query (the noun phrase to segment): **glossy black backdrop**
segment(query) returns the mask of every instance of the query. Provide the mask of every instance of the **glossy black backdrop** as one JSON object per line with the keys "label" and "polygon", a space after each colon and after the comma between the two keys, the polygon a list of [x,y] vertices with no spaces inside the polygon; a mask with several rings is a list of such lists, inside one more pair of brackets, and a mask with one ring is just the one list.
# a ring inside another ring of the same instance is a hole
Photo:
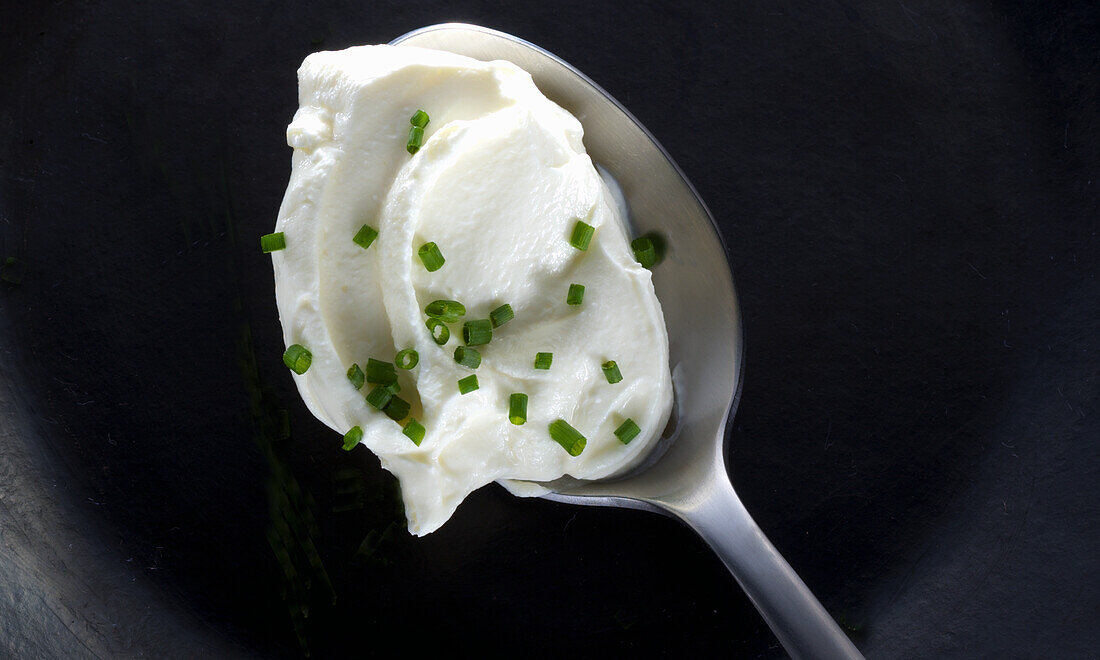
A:
{"label": "glossy black backdrop", "polygon": [[[58,597],[80,614],[47,636],[28,596],[0,595],[7,654],[197,655],[227,641],[242,653],[294,657],[301,652],[282,593],[285,574],[267,542],[269,461],[259,449],[272,409],[287,408],[292,435],[272,449],[314,501],[317,529],[308,531],[335,587],[335,606],[316,578],[304,600],[314,604],[302,632],[315,657],[349,657],[394,641],[430,650],[534,655],[781,655],[778,645],[718,561],[683,527],[659,516],[516,499],[493,486],[473,495],[441,531],[419,540],[399,529],[375,543],[392,518],[391,481],[363,448],[349,455],[303,407],[279,358],[282,348],[268,261],[256,239],[271,228],[290,169],[284,130],[296,107],[295,69],[309,51],[384,42],[419,26],[452,20],[485,24],[531,40],[576,65],[618,98],[661,140],[707,200],[723,231],[744,310],[747,358],[743,399],[731,432],[731,474],[747,506],[807,583],[874,657],[1096,657],[1100,644],[1098,351],[1098,13],[1095,3],[811,2],[678,3],[326,2],[8,3],[0,10],[0,158],[0,253],[26,262],[24,283],[0,289],[0,351],[20,439],[41,450],[51,490],[95,559],[100,610],[75,592],[40,595],[47,608]],[[243,335],[251,327],[260,386],[251,377]],[[135,603],[135,584],[159,595],[154,603]]]}

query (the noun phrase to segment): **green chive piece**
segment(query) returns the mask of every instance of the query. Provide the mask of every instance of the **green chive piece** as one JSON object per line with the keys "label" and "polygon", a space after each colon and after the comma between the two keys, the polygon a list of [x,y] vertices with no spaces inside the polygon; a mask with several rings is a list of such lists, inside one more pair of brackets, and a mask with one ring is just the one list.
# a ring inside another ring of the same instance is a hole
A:
{"label": "green chive piece", "polygon": [[429,330],[432,336],[433,341],[438,345],[442,345],[446,344],[450,337],[450,331],[446,324],[436,318],[429,318],[426,322],[426,326]]}
{"label": "green chive piece", "polygon": [[578,431],[564,420],[559,419],[549,424],[549,433],[552,439],[557,442],[572,456],[577,456],[581,454],[586,445],[586,438]]}
{"label": "green chive piece", "polygon": [[503,304],[490,312],[490,319],[494,329],[503,325],[514,318],[514,312],[509,304]]}
{"label": "green chive piece", "polygon": [[426,127],[430,120],[429,116],[423,109],[418,109],[410,119],[410,124],[413,126],[422,128]]}
{"label": "green chive piece", "polygon": [[617,383],[623,380],[623,378],[617,364],[614,360],[610,360],[602,364],[602,369],[608,383],[613,384]]}
{"label": "green chive piece", "polygon": [[411,407],[409,402],[398,396],[393,396],[384,408],[385,414],[395,421],[400,421],[409,415]]}
{"label": "green chive piece", "polygon": [[479,383],[476,374],[460,379],[458,383],[460,394],[464,395],[479,389]]}
{"label": "green chive piece", "polygon": [[653,242],[650,238],[644,237],[640,237],[633,240],[631,244],[635,259],[639,264],[648,269],[653,267],[657,261],[657,252]]}
{"label": "green chive piece", "polygon": [[358,245],[364,249],[368,249],[378,236],[378,231],[372,227],[366,224],[364,224],[353,237],[353,241]]}
{"label": "green chive piece", "polygon": [[514,425],[523,425],[526,421],[527,415],[528,395],[524,393],[512,393],[509,398],[509,420]]}
{"label": "green chive piece", "polygon": [[454,353],[454,358],[457,363],[472,369],[477,369],[481,362],[481,354],[475,349],[462,346],[457,346]]}
{"label": "green chive piece", "polygon": [[549,370],[551,366],[553,358],[553,353],[549,352],[538,352],[535,357],[534,368],[540,370]]}
{"label": "green chive piece", "polygon": [[310,367],[312,360],[312,355],[310,351],[304,347],[298,344],[293,344],[284,351],[283,362],[292,371],[300,375],[304,374]]}
{"label": "green chive piece", "polygon": [[575,248],[582,251],[587,251],[595,231],[594,227],[578,219],[571,233],[570,244]]}
{"label": "green chive piece", "polygon": [[613,432],[623,444],[628,444],[641,432],[639,427],[632,419],[628,418]]}
{"label": "green chive piece", "polygon": [[387,385],[383,385],[384,388],[392,394],[397,394],[401,391],[401,387],[399,383],[395,380],[394,382]]}
{"label": "green chive piece", "polygon": [[357,390],[362,388],[365,383],[365,375],[364,373],[357,363],[354,363],[347,371],[347,378]]}
{"label": "green chive piece", "polygon": [[406,147],[409,154],[416,154],[419,150],[422,144],[424,133],[424,128],[422,127],[413,125],[410,128]]}
{"label": "green chive piece", "polygon": [[396,381],[396,373],[393,363],[377,360],[373,358],[369,358],[367,363],[366,374],[366,382],[374,384],[388,385]]}
{"label": "green chive piece", "polygon": [[467,321],[463,326],[463,339],[467,346],[474,346],[488,344],[492,338],[492,325],[490,320],[486,319],[478,319],[480,320]]}
{"label": "green chive piece", "polygon": [[426,432],[425,427],[416,420],[417,419],[411,418],[403,427],[403,434],[410,438],[415,445],[419,446],[423,440]]}
{"label": "green chive piece", "polygon": [[15,285],[21,284],[25,275],[26,269],[26,264],[21,260],[13,256],[8,256],[4,261],[0,269],[0,280]]}
{"label": "green chive piece", "polygon": [[430,272],[435,272],[444,265],[445,259],[435,242],[429,242],[422,245],[418,251],[418,255],[426,269]]}
{"label": "green chive piece", "polygon": [[466,309],[464,305],[458,301],[448,300],[436,300],[425,306],[425,314],[430,317],[435,318],[447,323],[452,323],[457,321],[466,314]]}
{"label": "green chive piece", "polygon": [[269,253],[282,250],[286,248],[285,232],[277,232],[264,235],[260,239],[261,248],[263,253]]}
{"label": "green chive piece", "polygon": [[375,387],[367,394],[366,399],[367,403],[379,410],[384,410],[394,395],[384,386],[379,385]]}
{"label": "green chive piece", "polygon": [[583,301],[586,286],[574,283],[569,286],[567,297],[567,304],[575,306],[580,305]]}
{"label": "green chive piece", "polygon": [[407,348],[398,352],[395,357],[395,365],[399,368],[406,370],[412,370],[418,363],[419,359],[418,352],[411,348]]}
{"label": "green chive piece", "polygon": [[343,449],[346,451],[350,451],[358,445],[362,439],[363,435],[363,430],[358,426],[353,426],[343,437]]}

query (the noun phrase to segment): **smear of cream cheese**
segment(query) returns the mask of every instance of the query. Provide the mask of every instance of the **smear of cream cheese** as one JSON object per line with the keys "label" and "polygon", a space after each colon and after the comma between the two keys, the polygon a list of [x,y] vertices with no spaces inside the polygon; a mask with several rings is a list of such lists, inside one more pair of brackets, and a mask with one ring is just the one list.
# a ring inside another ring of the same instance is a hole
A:
{"label": "smear of cream cheese", "polygon": [[[595,480],[624,470],[641,460],[662,432],[673,403],[666,330],[649,272],[634,261],[621,214],[583,147],[581,123],[541,94],[527,73],[506,61],[484,62],[440,51],[382,45],[311,54],[298,71],[300,108],[286,131],[294,166],[275,229],[286,234],[286,249],[273,254],[276,296],[286,344],[300,343],[314,354],[306,374],[293,376],[305,403],[318,418],[340,434],[360,425],[364,443],[400,480],[410,532],[421,535],[438,529],[471,491],[498,480],[520,495],[540,492],[507,480],[548,481],[564,476]],[[403,434],[401,425],[370,406],[345,375],[353,362],[365,367],[368,358],[390,361],[404,347],[417,350],[420,363],[410,371],[398,370],[401,392],[427,433],[420,447]],[[495,330],[476,371],[455,363],[453,352],[462,342],[461,322],[451,324],[450,342],[437,346],[426,326],[425,305],[438,298],[463,302],[469,319],[485,319],[499,304],[510,303],[516,318]],[[587,447],[573,458],[548,434],[548,425],[560,417],[587,436]],[[412,156],[405,149],[412,115],[420,107],[430,115],[421,150]],[[435,242],[447,261],[441,269],[428,273],[416,252],[427,241]],[[587,252],[575,249],[568,240],[578,218],[597,229]],[[529,396],[526,425],[509,423],[508,396],[517,391]],[[624,446],[613,432],[628,417],[638,424],[641,434]],[[378,229],[378,239],[366,250],[351,240],[364,223]],[[600,367],[607,360],[616,360],[624,380],[609,385]],[[582,305],[569,306],[565,298],[572,282],[586,286]],[[475,373],[481,388],[461,396],[456,381]],[[536,352],[554,353],[550,370],[533,369]]]}

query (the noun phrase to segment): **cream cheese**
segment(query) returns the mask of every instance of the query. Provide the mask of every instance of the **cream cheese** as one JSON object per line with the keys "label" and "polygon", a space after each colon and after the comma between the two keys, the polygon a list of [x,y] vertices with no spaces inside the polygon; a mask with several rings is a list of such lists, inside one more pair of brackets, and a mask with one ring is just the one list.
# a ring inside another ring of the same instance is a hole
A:
{"label": "cream cheese", "polygon": [[[527,73],[509,62],[483,62],[445,52],[402,46],[366,46],[309,55],[298,71],[300,108],[286,131],[294,166],[275,229],[285,233],[287,249],[273,253],[276,297],[286,343],[307,346],[314,358],[307,373],[293,376],[308,408],[341,435],[355,425],[363,428],[363,442],[400,481],[410,532],[421,536],[441,526],[470,492],[493,481],[509,482],[514,493],[540,492],[508,481],[543,482],[564,476],[595,480],[625,470],[643,458],[665,427],[673,399],[665,324],[648,272],[634,261],[622,215],[583,147],[581,123],[541,94]],[[347,367],[374,359],[389,361],[403,348],[416,349],[420,362],[408,372],[398,368],[400,392],[427,433],[419,447],[402,433],[402,425],[370,406],[346,376]],[[476,371],[456,363],[453,350],[462,344],[461,321],[485,318],[503,302],[511,305],[516,317],[495,330]],[[426,325],[425,305],[437,299],[462,301],[467,311],[445,346],[436,345]],[[584,451],[574,458],[549,436],[548,424],[562,418],[588,438]],[[420,107],[430,115],[421,149],[414,156],[405,151],[411,116]],[[416,254],[419,246],[435,241],[447,261],[441,269],[429,273]],[[509,394],[523,392],[529,396],[527,423],[513,426],[508,417]],[[576,250],[568,240],[578,218],[596,228],[588,250]],[[642,432],[625,446],[613,432],[628,417]],[[367,250],[351,240],[364,223],[380,232]],[[610,385],[600,367],[607,360],[616,360],[624,380]],[[565,298],[572,282],[586,286],[582,305],[568,306]],[[480,388],[462,396],[456,381],[476,373]],[[550,370],[533,369],[537,352],[554,353]]]}

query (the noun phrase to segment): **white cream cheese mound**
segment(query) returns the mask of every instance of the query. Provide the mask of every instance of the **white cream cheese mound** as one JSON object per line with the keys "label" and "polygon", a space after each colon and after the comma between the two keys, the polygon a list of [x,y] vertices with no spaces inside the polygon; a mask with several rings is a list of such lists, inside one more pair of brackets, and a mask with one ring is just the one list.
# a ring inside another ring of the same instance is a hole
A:
{"label": "white cream cheese mound", "polygon": [[[301,344],[313,354],[309,370],[293,377],[306,404],[317,417],[341,435],[358,425],[363,442],[400,481],[410,532],[421,536],[439,528],[469,493],[495,480],[549,481],[567,475],[581,479],[604,478],[638,463],[665,427],[673,399],[665,324],[648,271],[635,262],[619,211],[583,147],[581,123],[541,94],[528,74],[508,61],[483,62],[449,53],[411,47],[379,45],[309,55],[298,72],[300,108],[286,131],[294,166],[275,229],[285,233],[286,249],[272,253],[276,294],[286,345]],[[397,369],[401,396],[412,408],[399,423],[366,402],[371,383],[358,390],[346,374],[354,363],[366,370],[369,358],[393,363],[399,349],[414,348],[420,360],[411,370]],[[475,370],[456,362],[454,352],[463,342],[463,322],[484,319],[502,304],[510,304],[515,318],[494,329],[489,344],[476,346],[483,360]],[[463,302],[467,315],[449,324],[450,340],[438,346],[426,324],[425,306],[438,299]],[[587,438],[583,451],[575,457],[551,437],[548,426],[561,418]],[[412,156],[406,149],[413,114],[420,108],[430,116],[420,150]],[[527,423],[515,426],[508,417],[511,393],[528,394]],[[435,242],[446,263],[430,273],[417,253],[425,242]],[[578,250],[569,240],[579,219],[596,229],[587,251]],[[629,417],[641,431],[626,445],[614,433]],[[426,429],[419,447],[402,431],[411,418]],[[365,224],[379,232],[366,250],[352,239]],[[615,360],[623,380],[611,385],[600,365]],[[566,304],[571,283],[585,286],[582,304]],[[462,395],[457,381],[475,374],[480,388]],[[533,368],[538,352],[554,354],[548,371]],[[533,495],[539,489],[507,482],[513,492]]]}

